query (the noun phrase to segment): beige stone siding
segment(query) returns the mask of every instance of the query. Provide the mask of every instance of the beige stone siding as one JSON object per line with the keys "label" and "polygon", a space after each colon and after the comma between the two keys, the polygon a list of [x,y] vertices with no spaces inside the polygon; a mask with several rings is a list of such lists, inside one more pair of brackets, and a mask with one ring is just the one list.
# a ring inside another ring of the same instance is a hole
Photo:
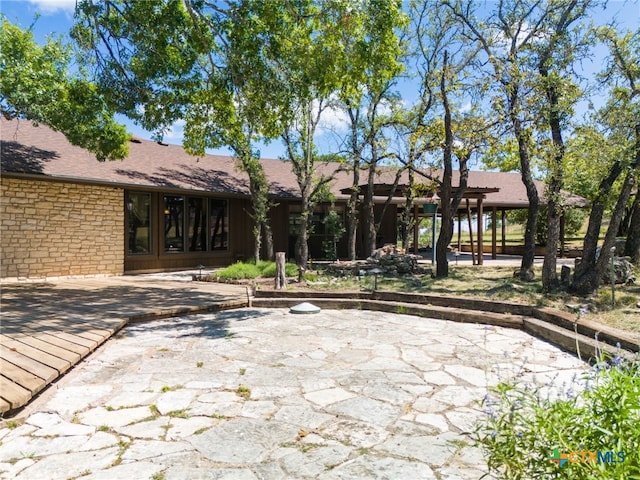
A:
{"label": "beige stone siding", "polygon": [[124,265],[124,194],[121,188],[2,177],[1,183],[0,224],[1,228],[0,239],[1,277],[22,279],[73,276],[123,274]]}

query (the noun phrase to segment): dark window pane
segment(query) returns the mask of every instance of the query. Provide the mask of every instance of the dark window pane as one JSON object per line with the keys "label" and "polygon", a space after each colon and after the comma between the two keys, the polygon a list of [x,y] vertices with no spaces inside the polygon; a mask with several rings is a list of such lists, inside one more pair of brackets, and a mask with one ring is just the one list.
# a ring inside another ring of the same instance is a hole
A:
{"label": "dark window pane", "polygon": [[185,201],[183,196],[164,196],[164,248],[165,252],[184,252],[184,209]]}
{"label": "dark window pane", "polygon": [[210,218],[209,220],[210,236],[211,241],[210,246],[211,250],[228,250],[228,204],[227,200],[215,199],[210,199]]}
{"label": "dark window pane", "polygon": [[189,251],[201,251],[206,250],[207,233],[206,224],[206,206],[204,198],[196,198],[190,197],[188,200],[188,219],[189,223],[188,228],[188,233]]}
{"label": "dark window pane", "polygon": [[127,250],[129,254],[146,254],[151,252],[151,194],[147,193],[143,193],[127,192],[126,201],[127,217],[128,246]]}

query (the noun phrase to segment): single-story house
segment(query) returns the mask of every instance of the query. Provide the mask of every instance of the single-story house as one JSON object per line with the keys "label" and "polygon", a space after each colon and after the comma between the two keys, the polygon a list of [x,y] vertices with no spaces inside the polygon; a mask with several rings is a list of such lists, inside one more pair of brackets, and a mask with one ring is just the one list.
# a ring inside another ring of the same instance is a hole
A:
{"label": "single-story house", "polygon": [[[193,268],[197,265],[223,266],[252,256],[253,244],[250,213],[251,205],[246,173],[239,172],[235,158],[216,155],[190,156],[179,146],[138,139],[131,139],[129,156],[122,161],[98,162],[90,152],[70,144],[64,135],[43,125],[34,126],[30,121],[0,118],[1,158],[0,246],[1,264],[0,277],[4,279],[45,278],[65,276],[105,275]],[[271,213],[275,249],[292,256],[300,207],[297,183],[288,162],[264,159],[263,163],[270,185],[270,193],[275,205]],[[473,171],[469,178],[472,210],[526,208],[528,204],[525,191],[518,174]],[[311,256],[318,259],[322,254],[322,242],[327,239],[320,222],[331,207],[344,216],[347,196],[344,192],[351,184],[351,177],[334,163],[317,165],[317,171],[336,176],[330,187],[336,198],[334,206],[320,205],[314,217],[315,229],[310,239]],[[395,243],[397,238],[397,218],[402,198],[397,200],[385,215],[379,234],[379,243]],[[376,181],[377,185],[390,185],[393,180],[392,172],[384,169]],[[376,208],[381,208],[386,197],[376,197]],[[346,256],[344,238],[338,254]]]}

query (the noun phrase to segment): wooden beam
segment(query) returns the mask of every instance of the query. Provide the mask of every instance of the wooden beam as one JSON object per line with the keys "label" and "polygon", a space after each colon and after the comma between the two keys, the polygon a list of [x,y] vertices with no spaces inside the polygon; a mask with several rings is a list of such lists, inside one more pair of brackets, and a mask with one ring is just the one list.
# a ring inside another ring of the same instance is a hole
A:
{"label": "wooden beam", "polygon": [[478,265],[483,265],[483,229],[484,225],[483,220],[483,201],[480,197],[477,202],[477,208],[478,220],[477,218],[478,228],[477,236],[478,242]]}
{"label": "wooden beam", "polygon": [[505,254],[506,252],[506,210],[503,209],[501,212],[501,229],[502,239],[501,237],[502,243],[502,253]]}
{"label": "wooden beam", "polygon": [[418,251],[419,231],[419,222],[418,205],[414,205],[414,227],[413,231],[414,241],[413,249],[415,255],[418,255]]}
{"label": "wooden beam", "polygon": [[472,229],[471,212],[469,199],[466,199],[466,203],[468,222],[469,231],[470,243],[472,258],[472,265],[476,265],[476,260],[474,250],[474,243]]}
{"label": "wooden beam", "polygon": [[492,259],[496,260],[497,256],[497,224],[496,226],[497,220],[497,207],[494,206],[492,209]]}

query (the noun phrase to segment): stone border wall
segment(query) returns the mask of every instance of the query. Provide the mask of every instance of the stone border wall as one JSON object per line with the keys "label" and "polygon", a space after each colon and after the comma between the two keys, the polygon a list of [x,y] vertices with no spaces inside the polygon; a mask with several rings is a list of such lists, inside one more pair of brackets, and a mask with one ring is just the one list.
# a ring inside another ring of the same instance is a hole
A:
{"label": "stone border wall", "polygon": [[45,279],[54,277],[100,275],[118,275],[124,273],[124,194],[122,188],[29,179],[1,177],[0,226],[1,230],[0,245],[1,266],[0,277],[4,280]]}
{"label": "stone border wall", "polygon": [[488,324],[521,329],[533,335],[555,344],[568,351],[581,355],[584,360],[595,360],[601,352],[608,352],[611,356],[620,355],[630,358],[640,353],[640,340],[624,331],[582,319],[570,313],[546,307],[538,307],[510,302],[504,302],[445,295],[374,291],[346,292],[256,290],[250,304],[257,307],[289,307],[304,301],[312,302],[319,307],[336,309],[345,308],[353,308],[406,314],[462,322]]}

